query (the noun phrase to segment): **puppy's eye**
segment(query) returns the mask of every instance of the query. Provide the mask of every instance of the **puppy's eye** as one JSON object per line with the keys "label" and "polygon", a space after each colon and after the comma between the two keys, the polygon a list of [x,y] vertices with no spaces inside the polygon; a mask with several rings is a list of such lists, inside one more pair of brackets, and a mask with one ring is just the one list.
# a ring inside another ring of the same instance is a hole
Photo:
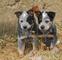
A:
{"label": "puppy's eye", "polygon": [[20,21],[23,22],[23,20]]}
{"label": "puppy's eye", "polygon": [[50,21],[45,21],[47,23]]}

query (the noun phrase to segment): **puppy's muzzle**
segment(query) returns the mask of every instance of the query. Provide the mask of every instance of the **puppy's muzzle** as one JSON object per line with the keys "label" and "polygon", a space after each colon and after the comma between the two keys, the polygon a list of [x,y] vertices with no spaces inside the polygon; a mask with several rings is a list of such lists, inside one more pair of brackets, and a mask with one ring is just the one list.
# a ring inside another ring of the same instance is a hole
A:
{"label": "puppy's muzzle", "polygon": [[24,29],[27,29],[27,26],[23,26]]}
{"label": "puppy's muzzle", "polygon": [[43,24],[41,27],[41,29],[44,29],[45,28]]}

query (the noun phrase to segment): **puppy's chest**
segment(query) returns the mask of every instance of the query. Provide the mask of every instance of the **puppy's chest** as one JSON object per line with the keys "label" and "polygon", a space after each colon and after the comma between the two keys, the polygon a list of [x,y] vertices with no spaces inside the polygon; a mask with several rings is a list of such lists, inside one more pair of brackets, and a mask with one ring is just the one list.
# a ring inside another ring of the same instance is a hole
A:
{"label": "puppy's chest", "polygon": [[30,32],[28,31],[22,31],[21,36],[26,36],[30,34]]}

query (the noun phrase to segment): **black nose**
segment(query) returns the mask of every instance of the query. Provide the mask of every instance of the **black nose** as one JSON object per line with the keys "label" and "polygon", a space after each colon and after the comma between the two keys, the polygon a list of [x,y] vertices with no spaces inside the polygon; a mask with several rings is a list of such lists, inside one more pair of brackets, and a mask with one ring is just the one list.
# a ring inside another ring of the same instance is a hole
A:
{"label": "black nose", "polygon": [[42,24],[41,29],[44,29],[44,26]]}
{"label": "black nose", "polygon": [[28,26],[24,26],[24,29],[28,28],[26,27]]}

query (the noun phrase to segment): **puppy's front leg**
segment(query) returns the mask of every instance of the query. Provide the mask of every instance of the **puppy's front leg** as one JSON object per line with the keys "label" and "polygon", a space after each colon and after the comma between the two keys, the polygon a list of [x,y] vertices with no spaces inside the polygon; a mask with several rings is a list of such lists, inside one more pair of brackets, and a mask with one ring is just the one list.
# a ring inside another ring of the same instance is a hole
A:
{"label": "puppy's front leg", "polygon": [[37,43],[36,39],[33,39],[32,43],[33,47],[33,49],[30,53],[30,56],[32,56],[36,54],[37,52]]}
{"label": "puppy's front leg", "polygon": [[50,49],[54,49],[52,48],[56,47],[56,43],[57,41],[55,37],[55,35],[51,42]]}
{"label": "puppy's front leg", "polygon": [[21,38],[20,36],[18,39],[18,51],[21,56],[24,55],[25,44]]}
{"label": "puppy's front leg", "polygon": [[34,38],[33,41],[33,50],[37,50],[37,43],[38,43],[36,38]]}

